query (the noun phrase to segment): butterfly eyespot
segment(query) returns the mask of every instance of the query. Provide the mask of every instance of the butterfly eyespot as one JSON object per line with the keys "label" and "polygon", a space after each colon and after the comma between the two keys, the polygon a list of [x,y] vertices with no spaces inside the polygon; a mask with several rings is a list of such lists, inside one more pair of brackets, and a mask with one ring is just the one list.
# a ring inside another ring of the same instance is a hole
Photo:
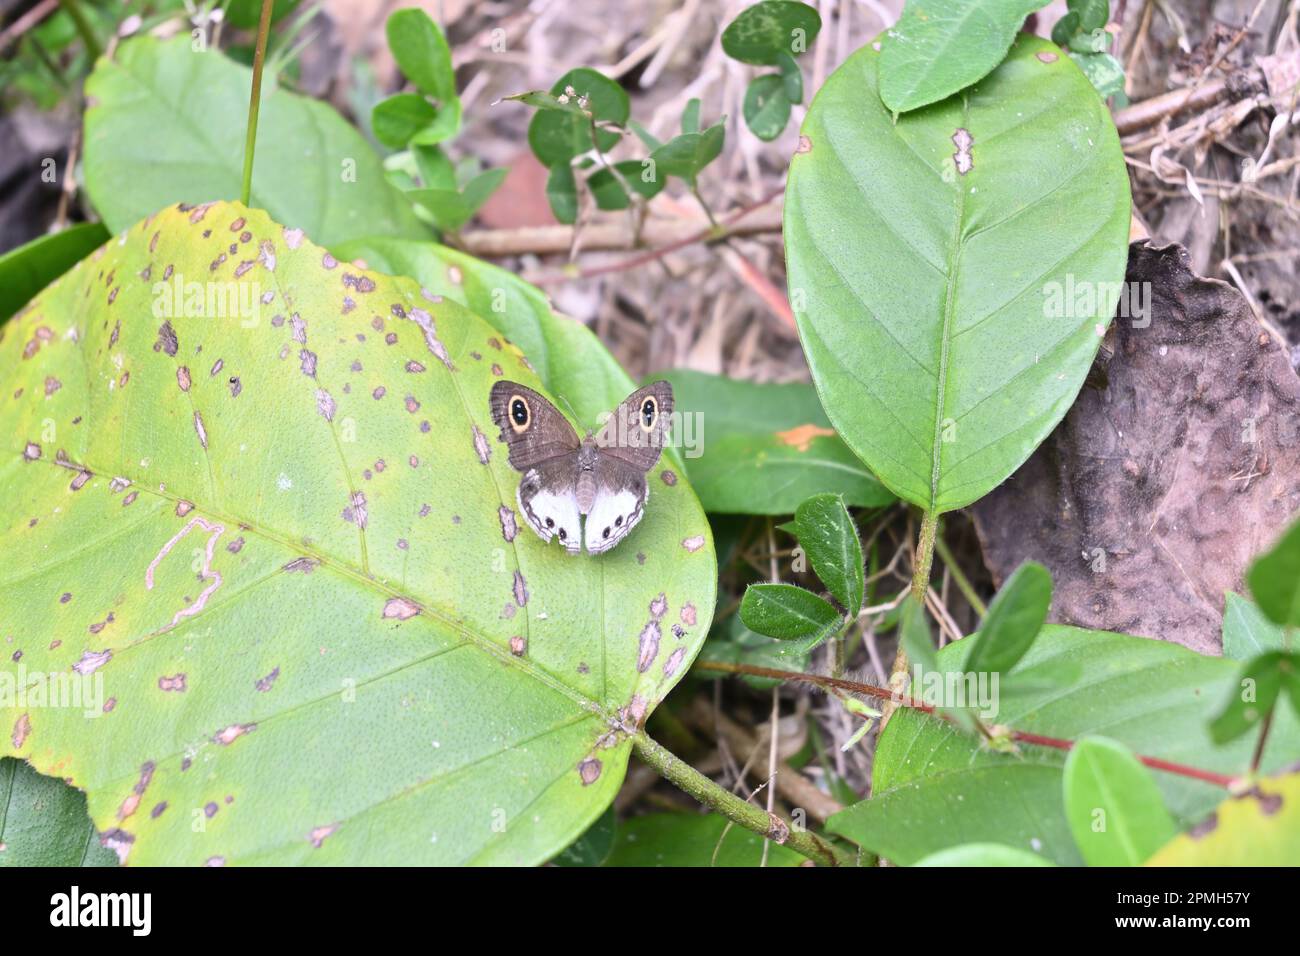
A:
{"label": "butterfly eyespot", "polygon": [[566,540],[567,536],[567,531],[563,528],[561,528],[558,533],[558,538],[562,541]]}
{"label": "butterfly eyespot", "polygon": [[554,527],[554,519],[549,517],[545,518],[545,523],[548,529]]}
{"label": "butterfly eyespot", "polygon": [[623,522],[623,516],[618,516],[615,521],[615,527],[621,527]]}
{"label": "butterfly eyespot", "polygon": [[602,534],[602,538],[607,539],[610,535],[611,531],[611,527],[605,527]]}
{"label": "butterfly eyespot", "polygon": [[521,432],[528,427],[530,420],[530,411],[527,401],[520,396],[516,395],[509,400],[509,413],[512,429],[517,432]]}
{"label": "butterfly eyespot", "polygon": [[640,409],[640,423],[642,428],[647,431],[653,428],[658,416],[658,404],[654,397],[647,397],[644,401]]}

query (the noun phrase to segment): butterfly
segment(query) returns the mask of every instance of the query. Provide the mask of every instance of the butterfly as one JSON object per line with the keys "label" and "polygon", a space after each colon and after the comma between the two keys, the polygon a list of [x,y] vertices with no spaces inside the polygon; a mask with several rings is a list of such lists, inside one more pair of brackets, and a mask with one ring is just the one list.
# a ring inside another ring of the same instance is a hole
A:
{"label": "butterfly", "polygon": [[661,380],[634,391],[616,408],[599,432],[582,438],[555,406],[538,392],[504,379],[493,384],[490,395],[491,418],[500,428],[500,439],[508,445],[509,465],[523,473],[517,492],[518,508],[531,528],[548,544],[555,536],[569,553],[579,553],[584,542],[588,553],[600,554],[616,546],[641,520],[648,497],[647,473],[658,461],[669,428],[673,405],[672,385]]}

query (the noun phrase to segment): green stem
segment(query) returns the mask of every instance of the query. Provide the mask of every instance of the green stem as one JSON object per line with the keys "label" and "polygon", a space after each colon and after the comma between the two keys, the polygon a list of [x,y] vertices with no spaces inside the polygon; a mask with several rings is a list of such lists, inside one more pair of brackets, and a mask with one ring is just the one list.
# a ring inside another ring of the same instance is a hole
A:
{"label": "green stem", "polygon": [[273,6],[273,0],[262,0],[262,4],[253,65],[253,75],[246,137],[241,194],[241,203],[247,207],[250,202],[256,136],[260,103],[261,85]]}
{"label": "green stem", "polygon": [[928,589],[932,565],[938,521],[938,514],[931,511],[924,511],[922,517],[922,522],[915,554],[911,587],[911,592],[916,601],[923,606]]}
{"label": "green stem", "polygon": [[77,0],[60,0],[60,4],[73,22],[75,27],[83,42],[92,61],[97,60],[102,53],[102,48],[96,35],[89,21],[86,17]]}
{"label": "green stem", "polygon": [[987,614],[987,607],[979,597],[971,583],[959,566],[948,546],[941,535],[937,535],[935,539],[935,549],[945,566],[949,571],[958,589],[981,618]]}
{"label": "green stem", "polygon": [[788,823],[728,791],[677,757],[642,731],[632,739],[639,757],[668,780],[699,801],[742,827],[786,846],[819,864],[828,866],[851,865],[852,859],[850,855],[832,846],[811,832],[792,829]]}

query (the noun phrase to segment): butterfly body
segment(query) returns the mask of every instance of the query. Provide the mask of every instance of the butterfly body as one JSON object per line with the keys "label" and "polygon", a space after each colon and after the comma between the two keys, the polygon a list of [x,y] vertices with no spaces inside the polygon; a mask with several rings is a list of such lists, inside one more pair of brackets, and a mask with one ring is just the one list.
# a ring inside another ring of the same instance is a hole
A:
{"label": "butterfly body", "polygon": [[605,553],[619,543],[642,519],[649,491],[646,474],[658,459],[665,440],[672,408],[672,388],[664,381],[639,389],[621,403],[600,431],[581,439],[563,415],[539,393],[510,381],[498,381],[491,390],[490,404],[493,420],[501,429],[501,440],[508,444],[510,465],[523,473],[516,497],[520,512],[529,526],[545,543],[557,538],[568,553],[578,553],[584,545],[590,554]]}

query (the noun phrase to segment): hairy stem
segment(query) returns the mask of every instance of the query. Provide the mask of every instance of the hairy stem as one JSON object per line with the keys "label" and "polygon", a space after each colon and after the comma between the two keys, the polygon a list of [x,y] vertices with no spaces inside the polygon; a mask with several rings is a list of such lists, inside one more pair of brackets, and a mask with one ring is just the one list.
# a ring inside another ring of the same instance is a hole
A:
{"label": "hairy stem", "polygon": [[791,828],[788,823],[728,791],[683,761],[641,731],[632,740],[639,757],[668,780],[699,801],[742,827],[786,846],[821,865],[834,866],[851,864],[851,857],[809,831]]}
{"label": "hairy stem", "polygon": [[247,206],[250,202],[256,136],[260,103],[261,87],[273,5],[273,0],[262,0],[253,66],[253,72],[244,156],[243,173],[241,192],[241,203]]}

